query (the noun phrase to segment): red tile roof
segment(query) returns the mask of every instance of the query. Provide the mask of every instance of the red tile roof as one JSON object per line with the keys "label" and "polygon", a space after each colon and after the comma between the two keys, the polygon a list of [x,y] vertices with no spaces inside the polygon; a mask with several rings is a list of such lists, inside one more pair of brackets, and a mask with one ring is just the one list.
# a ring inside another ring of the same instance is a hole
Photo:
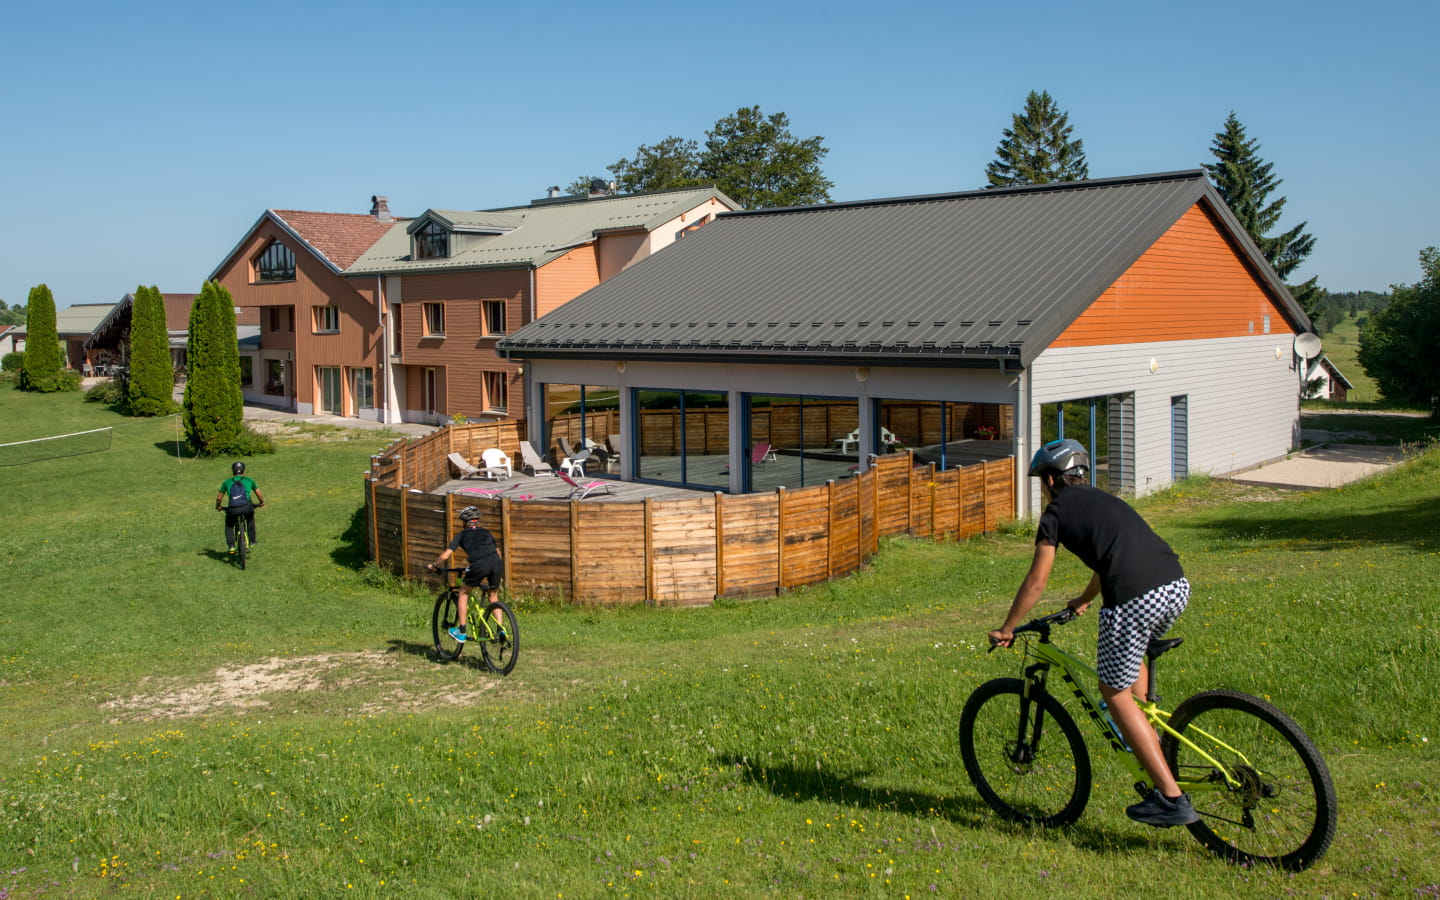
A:
{"label": "red tile roof", "polygon": [[274,209],[269,212],[280,219],[328,261],[341,270],[348,267],[396,223],[382,222],[367,214],[330,213]]}

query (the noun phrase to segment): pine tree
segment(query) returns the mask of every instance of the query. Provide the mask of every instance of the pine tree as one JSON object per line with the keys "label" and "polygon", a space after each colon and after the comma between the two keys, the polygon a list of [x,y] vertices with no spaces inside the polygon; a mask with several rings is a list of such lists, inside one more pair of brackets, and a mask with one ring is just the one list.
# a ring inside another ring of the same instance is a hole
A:
{"label": "pine tree", "polygon": [[164,301],[157,287],[140,286],[133,296],[130,335],[129,377],[127,397],[129,411],[132,415],[147,416],[163,415],[171,411],[173,405],[174,375],[170,358]]}
{"label": "pine tree", "polygon": [[217,282],[207,282],[192,305],[187,349],[189,373],[184,394],[184,425],[189,443],[199,454],[212,455],[232,452],[244,445],[243,396],[240,384],[239,354],[233,300],[229,292]]}
{"label": "pine tree", "polygon": [[27,307],[26,346],[20,385],[23,390],[39,392],[52,392],[66,390],[71,386],[62,376],[63,358],[59,343],[53,295],[46,284],[40,284],[30,290]]}
{"label": "pine tree", "polygon": [[1060,111],[1048,92],[1031,92],[1027,95],[1024,113],[1012,115],[1012,127],[1003,130],[1002,139],[996,149],[996,159],[987,165],[986,174],[989,188],[1081,180],[1087,179],[1089,175],[1082,139],[1070,139],[1074,129],[1068,122],[1068,114]]}
{"label": "pine tree", "polygon": [[[1283,196],[1272,202],[1266,202],[1283,181],[1273,175],[1273,164],[1264,161],[1259,155],[1259,142],[1246,136],[1245,129],[1232,110],[1225,122],[1223,130],[1215,134],[1211,150],[1217,161],[1203,165],[1215,187],[1263,255],[1282,279],[1288,279],[1290,275],[1313,250],[1316,238],[1304,231],[1307,221],[1274,236],[1266,236],[1279,222],[1286,200]],[[1292,293],[1311,318],[1317,318],[1323,313],[1324,293],[1313,279],[1291,287]]]}

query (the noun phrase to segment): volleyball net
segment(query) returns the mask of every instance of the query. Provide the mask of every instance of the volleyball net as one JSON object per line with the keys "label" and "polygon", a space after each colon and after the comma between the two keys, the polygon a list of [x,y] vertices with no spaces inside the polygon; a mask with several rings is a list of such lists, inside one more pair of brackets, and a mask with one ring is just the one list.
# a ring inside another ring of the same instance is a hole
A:
{"label": "volleyball net", "polygon": [[90,430],[8,443],[0,443],[0,467],[19,466],[50,459],[76,456],[105,451],[110,449],[113,433],[113,426]]}

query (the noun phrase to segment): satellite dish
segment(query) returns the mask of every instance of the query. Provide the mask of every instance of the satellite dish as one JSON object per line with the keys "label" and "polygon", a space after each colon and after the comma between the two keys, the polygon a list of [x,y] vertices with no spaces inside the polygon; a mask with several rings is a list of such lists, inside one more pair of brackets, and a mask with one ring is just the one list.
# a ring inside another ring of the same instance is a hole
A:
{"label": "satellite dish", "polygon": [[1319,337],[1313,333],[1299,333],[1294,340],[1294,352],[1303,359],[1309,360],[1315,358],[1320,354],[1322,347]]}

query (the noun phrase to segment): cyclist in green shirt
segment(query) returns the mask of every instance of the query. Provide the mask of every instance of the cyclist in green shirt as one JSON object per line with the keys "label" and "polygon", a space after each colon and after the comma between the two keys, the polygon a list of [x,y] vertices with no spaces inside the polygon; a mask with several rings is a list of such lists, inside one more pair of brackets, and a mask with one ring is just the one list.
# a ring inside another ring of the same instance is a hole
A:
{"label": "cyclist in green shirt", "polygon": [[246,468],[243,462],[237,461],[232,464],[232,476],[222,483],[215,499],[215,510],[226,512],[225,523],[225,534],[229,553],[235,554],[236,528],[242,521],[246,527],[249,546],[254,549],[256,543],[256,530],[254,518],[254,510],[265,503],[263,496],[253,480],[245,475]]}

